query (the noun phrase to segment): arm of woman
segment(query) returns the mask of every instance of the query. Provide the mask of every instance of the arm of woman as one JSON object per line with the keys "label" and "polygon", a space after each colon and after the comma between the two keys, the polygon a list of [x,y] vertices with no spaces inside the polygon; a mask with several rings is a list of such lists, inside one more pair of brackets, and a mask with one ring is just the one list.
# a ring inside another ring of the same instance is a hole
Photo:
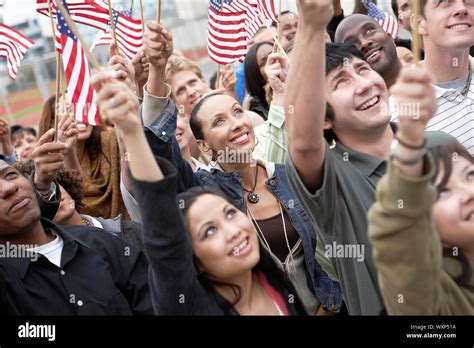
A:
{"label": "arm of woman", "polygon": [[423,155],[423,147],[426,125],[436,110],[436,100],[430,78],[422,68],[403,69],[397,83],[390,89],[395,102],[401,105],[418,105],[418,114],[413,114],[406,108],[400,110],[406,114],[400,114],[397,135],[399,142],[392,152],[393,161],[389,162],[387,174],[380,181],[377,190],[377,200],[369,212],[369,237],[373,245],[373,257],[379,273],[379,283],[386,307],[389,314],[438,314],[443,298],[442,278],[444,274],[442,270],[442,252],[440,239],[434,227],[431,210],[436,198],[436,192],[430,181],[434,174],[433,159]]}
{"label": "arm of woman", "polygon": [[[150,264],[149,269],[149,276],[154,308],[156,314],[180,315],[191,314],[198,308],[206,309],[207,304],[202,305],[204,299],[209,298],[199,283],[193,261],[192,245],[181,217],[176,198],[176,188],[178,177],[175,168],[165,160],[156,160],[146,139],[138,113],[138,101],[133,97],[133,93],[125,84],[113,80],[113,76],[106,72],[102,72],[95,75],[92,80],[93,87],[98,90],[97,101],[101,114],[110,122],[114,124],[123,140],[128,156],[132,186],[142,214],[143,227],[142,231],[145,250]],[[110,103],[110,98],[114,98],[114,104]],[[203,307],[196,307],[197,303]]]}

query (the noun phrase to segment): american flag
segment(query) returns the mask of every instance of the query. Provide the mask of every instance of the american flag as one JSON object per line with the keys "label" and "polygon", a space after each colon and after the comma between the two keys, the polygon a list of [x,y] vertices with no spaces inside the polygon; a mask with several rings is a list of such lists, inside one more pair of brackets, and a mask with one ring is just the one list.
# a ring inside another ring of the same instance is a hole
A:
{"label": "american flag", "polygon": [[[100,125],[99,112],[96,106],[96,95],[90,83],[90,72],[88,63],[83,49],[77,38],[70,29],[61,13],[57,14],[57,28],[60,36],[63,65],[67,83],[68,97],[69,101],[73,107],[73,112],[77,121],[93,125]],[[63,3],[64,7],[68,11],[67,5]]]}
{"label": "american flag", "polygon": [[258,10],[259,11],[263,13],[263,17],[267,20],[271,20],[275,22],[279,22],[278,15],[275,6],[274,0],[257,0]]}
{"label": "american flag", "polygon": [[373,3],[372,0],[362,0],[366,6],[368,10],[368,15],[374,19],[380,24],[384,31],[390,35],[394,39],[398,36],[399,26],[396,18],[392,17],[388,13],[384,12]]}
{"label": "american flag", "polygon": [[[109,23],[109,12],[108,5],[102,0],[66,0],[66,5],[68,6],[71,18],[74,22],[97,28],[101,30],[107,30]],[[49,17],[48,0],[36,0],[37,7],[36,11],[44,15]],[[56,5],[56,0],[51,0],[51,5],[53,17],[55,17],[58,11]]]}
{"label": "american flag", "polygon": [[34,41],[28,38],[16,30],[4,24],[0,23],[0,57],[6,58],[7,62],[8,73],[11,79],[15,80],[18,69],[23,58],[28,49],[34,44]]}
{"label": "american flag", "polygon": [[262,20],[258,14],[258,6],[256,0],[240,1],[242,0],[224,0],[222,12],[227,13],[234,13],[245,12],[246,18],[246,25],[247,39],[250,40],[255,34],[263,24]]}
{"label": "american flag", "polygon": [[[130,11],[120,11],[113,9],[113,15],[118,47],[121,53],[122,53],[131,61],[138,52],[143,43],[143,29],[141,20],[137,20],[130,17]],[[113,40],[111,28],[109,27],[107,31],[98,33],[91,47],[91,50],[97,46],[104,45],[110,45]]]}
{"label": "american flag", "polygon": [[222,11],[222,0],[211,0],[209,8],[208,27],[208,52],[211,59],[217,63],[223,65],[230,64],[237,61],[243,62],[247,51],[246,15],[244,11],[228,13]]}

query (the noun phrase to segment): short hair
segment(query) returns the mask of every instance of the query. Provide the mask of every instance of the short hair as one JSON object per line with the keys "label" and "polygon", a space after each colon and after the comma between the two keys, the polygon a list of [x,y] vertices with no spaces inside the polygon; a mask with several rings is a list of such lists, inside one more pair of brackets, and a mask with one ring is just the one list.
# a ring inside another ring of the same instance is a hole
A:
{"label": "short hair", "polygon": [[24,127],[20,125],[14,125],[10,127],[11,135],[11,140],[13,141],[16,136],[21,134],[24,133],[30,134],[36,138],[37,137],[37,133],[35,129],[30,127]]}
{"label": "short hair", "polygon": [[[336,43],[326,43],[326,76],[331,72],[336,69],[342,66],[346,62],[355,58],[366,61],[361,51],[356,48],[353,44]],[[327,103],[325,119],[329,121],[334,121],[335,116],[334,114],[334,110],[331,105]],[[331,130],[327,130],[324,132],[326,138],[329,142],[335,138],[335,134]]]}
{"label": "short hair", "polygon": [[341,67],[344,63],[355,58],[366,61],[361,51],[356,48],[353,44],[349,44],[339,43],[338,44],[332,43],[326,43],[326,75],[337,68]]}
{"label": "short hair", "polygon": [[[83,182],[83,178],[80,172],[76,170],[68,170],[60,169],[57,173],[55,181],[57,183],[70,195],[73,200],[75,205],[75,209],[79,212],[84,206],[84,195],[85,197]],[[16,162],[14,166],[23,176],[28,177],[33,173],[35,169],[35,165],[33,160],[23,163]]]}
{"label": "short hair", "polygon": [[196,74],[200,80],[205,80],[201,70],[197,64],[190,60],[186,58],[180,57],[174,57],[168,61],[166,68],[166,82],[169,84],[173,76],[178,73],[182,71],[190,71]]}

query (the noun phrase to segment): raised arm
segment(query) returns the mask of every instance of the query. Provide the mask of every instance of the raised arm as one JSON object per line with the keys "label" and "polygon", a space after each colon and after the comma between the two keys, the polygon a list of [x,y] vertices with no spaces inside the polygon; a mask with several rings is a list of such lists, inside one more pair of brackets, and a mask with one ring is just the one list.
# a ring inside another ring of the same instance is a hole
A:
{"label": "raised arm", "polygon": [[307,189],[313,192],[318,189],[321,183],[325,153],[324,124],[326,108],[325,87],[325,29],[333,15],[333,0],[299,0],[299,21],[292,58],[292,62],[287,82],[285,98],[286,119],[288,132],[289,152],[291,159]]}
{"label": "raised arm", "polygon": [[436,192],[431,183],[434,172],[434,165],[431,158],[423,155],[426,149],[425,138],[425,126],[436,110],[436,101],[434,91],[427,73],[417,67],[403,70],[398,81],[391,89],[391,93],[400,112],[397,136],[399,142],[392,152],[396,156],[389,164],[387,173],[380,181],[377,191],[377,200],[369,212],[369,237],[373,245],[373,256],[379,275],[379,284],[388,314],[423,315],[434,315],[441,314],[442,303],[450,296],[443,292],[452,284],[442,270],[442,249],[438,234],[435,229],[431,211],[436,198]]}
{"label": "raised arm", "polygon": [[[143,224],[143,241],[150,265],[149,277],[155,313],[163,315],[181,315],[192,314],[196,311],[204,314],[207,306],[198,308],[194,307],[193,297],[201,298],[207,294],[199,283],[193,261],[192,245],[178,207],[176,195],[178,180],[176,169],[170,163],[163,159],[156,160],[148,143],[138,113],[138,103],[131,90],[121,82],[113,80],[114,76],[109,72],[100,72],[93,77],[92,83],[99,92],[97,96],[97,101],[102,115],[118,129],[118,133],[124,140],[130,163],[131,178],[135,195],[140,207]],[[115,103],[109,103],[113,97]]]}

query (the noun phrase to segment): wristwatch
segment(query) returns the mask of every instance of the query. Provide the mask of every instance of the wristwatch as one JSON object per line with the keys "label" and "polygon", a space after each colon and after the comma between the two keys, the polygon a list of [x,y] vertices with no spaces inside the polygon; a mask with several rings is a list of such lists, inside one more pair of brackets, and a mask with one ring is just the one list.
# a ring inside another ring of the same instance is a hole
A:
{"label": "wristwatch", "polygon": [[406,165],[415,165],[421,161],[424,158],[428,151],[428,149],[426,145],[426,139],[424,142],[422,147],[420,148],[412,146],[407,146],[403,144],[402,146],[404,146],[413,150],[415,149],[419,150],[418,155],[414,158],[410,159],[402,158],[397,155],[396,151],[398,147],[401,143],[398,138],[395,137],[391,144],[391,155],[390,157],[392,161],[395,160],[401,164]]}

